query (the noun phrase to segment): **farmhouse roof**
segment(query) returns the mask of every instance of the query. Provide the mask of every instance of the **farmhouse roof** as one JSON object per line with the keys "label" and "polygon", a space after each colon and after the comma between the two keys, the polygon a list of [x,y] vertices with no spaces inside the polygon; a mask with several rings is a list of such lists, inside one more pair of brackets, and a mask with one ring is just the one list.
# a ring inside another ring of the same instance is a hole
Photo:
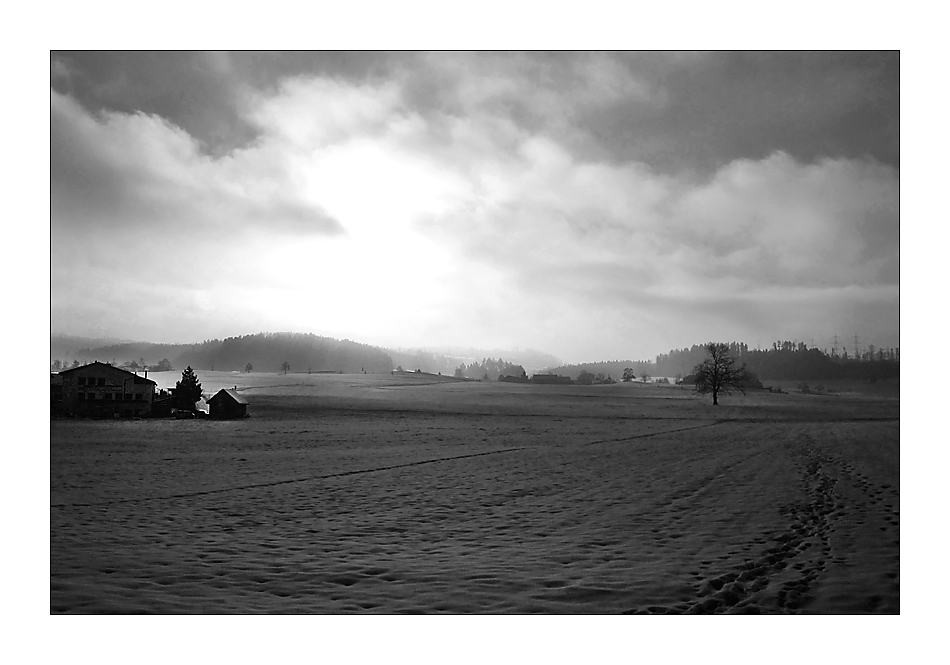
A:
{"label": "farmhouse roof", "polygon": [[97,365],[102,367],[106,367],[114,371],[130,375],[130,376],[134,377],[134,384],[150,384],[157,385],[155,381],[142,377],[132,372],[127,371],[109,364],[98,361],[94,361],[93,363],[61,371],[59,374],[63,375],[80,370],[89,368]]}
{"label": "farmhouse roof", "polygon": [[235,402],[239,404],[247,405],[248,403],[244,397],[240,395],[233,389],[227,389],[223,388],[210,399],[218,398],[223,393],[229,397]]}

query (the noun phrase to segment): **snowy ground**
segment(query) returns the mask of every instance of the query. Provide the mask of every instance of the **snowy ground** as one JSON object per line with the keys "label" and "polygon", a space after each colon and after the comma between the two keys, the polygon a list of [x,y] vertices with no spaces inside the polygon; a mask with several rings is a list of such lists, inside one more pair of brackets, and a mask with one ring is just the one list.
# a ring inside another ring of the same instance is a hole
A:
{"label": "snowy ground", "polygon": [[474,383],[408,376],[232,374],[207,372],[200,375],[206,392],[237,384],[250,403],[251,418],[239,421],[52,421],[51,426],[51,612],[244,612],[657,613],[661,612],[900,613],[899,400],[850,394],[829,396],[760,393],[724,398],[719,408],[677,387],[621,384],[588,387]]}

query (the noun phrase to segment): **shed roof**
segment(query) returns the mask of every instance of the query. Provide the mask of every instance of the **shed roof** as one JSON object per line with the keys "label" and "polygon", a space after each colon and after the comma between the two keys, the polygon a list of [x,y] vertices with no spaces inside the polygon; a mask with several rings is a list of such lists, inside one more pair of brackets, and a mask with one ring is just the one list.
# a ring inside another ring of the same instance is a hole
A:
{"label": "shed roof", "polygon": [[233,389],[225,389],[223,388],[211,398],[212,400],[218,398],[223,394],[226,395],[235,402],[239,404],[247,405],[248,403],[244,397],[240,395]]}

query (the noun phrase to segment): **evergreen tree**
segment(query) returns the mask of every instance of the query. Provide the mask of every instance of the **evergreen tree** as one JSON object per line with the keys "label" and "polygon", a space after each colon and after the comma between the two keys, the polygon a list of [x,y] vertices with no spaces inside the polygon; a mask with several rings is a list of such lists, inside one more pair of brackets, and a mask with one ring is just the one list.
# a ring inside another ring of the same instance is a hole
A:
{"label": "evergreen tree", "polygon": [[176,383],[176,396],[179,402],[179,408],[194,410],[195,402],[201,398],[202,388],[197,376],[190,365],[182,373],[182,379]]}

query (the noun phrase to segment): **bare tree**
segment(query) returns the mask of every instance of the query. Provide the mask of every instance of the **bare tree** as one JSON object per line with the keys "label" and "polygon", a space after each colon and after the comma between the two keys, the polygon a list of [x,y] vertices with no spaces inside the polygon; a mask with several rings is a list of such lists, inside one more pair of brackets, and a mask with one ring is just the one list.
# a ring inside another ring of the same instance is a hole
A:
{"label": "bare tree", "polygon": [[718,397],[720,393],[729,395],[734,389],[745,395],[745,385],[748,379],[748,374],[744,364],[737,368],[735,364],[735,360],[729,353],[729,348],[727,344],[711,342],[705,345],[708,355],[707,359],[700,364],[695,366],[693,371],[696,377],[695,390],[701,394],[713,393],[713,405],[718,405]]}
{"label": "bare tree", "polygon": [[289,362],[285,361],[284,361],[281,366],[282,371],[283,370],[284,374],[287,374],[290,368],[290,366]]}

